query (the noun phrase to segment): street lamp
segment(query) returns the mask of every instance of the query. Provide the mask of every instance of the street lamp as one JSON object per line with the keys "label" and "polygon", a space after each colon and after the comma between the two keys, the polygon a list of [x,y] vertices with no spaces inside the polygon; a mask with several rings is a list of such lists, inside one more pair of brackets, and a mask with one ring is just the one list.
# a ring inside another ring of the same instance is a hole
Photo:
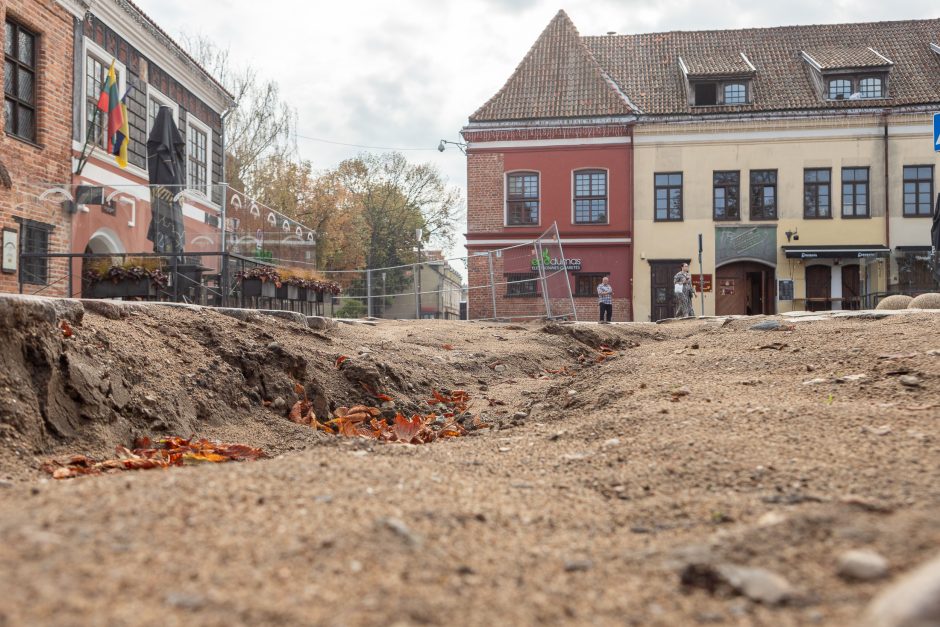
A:
{"label": "street lamp", "polygon": [[450,144],[456,146],[465,156],[466,152],[467,144],[465,143],[448,141],[448,140],[441,139],[439,144],[437,148],[439,152],[444,152],[446,148],[446,144]]}

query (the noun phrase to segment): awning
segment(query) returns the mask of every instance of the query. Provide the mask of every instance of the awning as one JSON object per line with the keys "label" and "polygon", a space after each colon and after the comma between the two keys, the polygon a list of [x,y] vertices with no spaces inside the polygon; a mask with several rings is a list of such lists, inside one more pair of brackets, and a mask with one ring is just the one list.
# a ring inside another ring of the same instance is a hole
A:
{"label": "awning", "polygon": [[819,246],[783,246],[786,258],[806,259],[827,258],[865,258],[886,257],[890,256],[891,249],[886,246],[878,245],[821,245]]}
{"label": "awning", "polygon": [[928,253],[932,250],[930,245],[913,245],[911,246],[896,246],[895,248],[897,252],[902,253]]}

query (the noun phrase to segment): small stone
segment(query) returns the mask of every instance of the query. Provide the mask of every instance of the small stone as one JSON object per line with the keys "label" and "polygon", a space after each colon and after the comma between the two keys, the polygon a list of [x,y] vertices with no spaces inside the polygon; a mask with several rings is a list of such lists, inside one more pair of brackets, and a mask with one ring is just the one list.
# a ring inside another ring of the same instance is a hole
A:
{"label": "small stone", "polygon": [[501,364],[496,364],[498,365],[494,366],[494,371],[497,372],[502,372],[506,370],[506,366]]}
{"label": "small stone", "polygon": [[751,326],[749,330],[767,331],[778,330],[781,326],[780,322],[773,320],[766,320]]}
{"label": "small stone", "polygon": [[700,347],[699,343],[693,343],[691,346],[691,348],[696,350],[700,348]]}
{"label": "small stone", "polygon": [[914,375],[904,375],[899,378],[900,383],[905,386],[910,387],[919,387],[922,381],[918,376]]}
{"label": "small stone", "polygon": [[863,625],[870,627],[912,627],[934,625],[940,625],[940,555],[906,575],[884,590],[874,599],[868,607]]}
{"label": "small stone", "polygon": [[888,564],[885,558],[871,550],[850,550],[839,556],[837,572],[843,579],[863,581],[878,579],[885,576],[888,570]]}
{"label": "small stone", "polygon": [[408,526],[401,520],[393,517],[385,518],[380,521],[383,526],[391,531],[411,546],[418,546],[422,544],[422,540],[419,536],[412,532]]}
{"label": "small stone", "polygon": [[883,425],[878,427],[873,427],[867,426],[862,428],[862,431],[873,434],[873,435],[882,436],[889,434],[892,430],[889,425]]}
{"label": "small stone", "polygon": [[199,595],[180,592],[171,592],[166,594],[164,599],[166,604],[177,608],[189,610],[198,610],[206,605],[206,599]]}
{"label": "small stone", "polygon": [[0,480],[0,489],[12,488],[14,484],[10,481],[6,480]]}
{"label": "small stone", "polygon": [[282,409],[286,406],[286,401],[281,397],[276,397],[273,402],[272,405],[274,409]]}
{"label": "small stone", "polygon": [[573,396],[577,394],[577,391],[572,389],[570,389],[566,392],[569,396]]}
{"label": "small stone", "polygon": [[516,420],[522,420],[528,417],[528,412],[524,411],[519,411],[513,414],[513,419]]}
{"label": "small stone", "polygon": [[620,440],[617,438],[610,438],[603,443],[602,448],[610,448],[615,447],[620,445]]}
{"label": "small stone", "polygon": [[772,605],[781,603],[793,597],[793,590],[790,584],[782,577],[764,569],[726,564],[718,567],[719,571],[733,589],[754,601]]}
{"label": "small stone", "polygon": [[499,447],[498,450],[498,452],[503,453],[510,452],[511,450],[511,448],[507,447]]}
{"label": "small stone", "polygon": [[864,374],[853,374],[851,375],[847,375],[840,377],[835,380],[838,383],[857,382],[865,379],[868,377]]}
{"label": "small stone", "polygon": [[564,562],[564,570],[567,572],[583,572],[591,570],[593,567],[593,561],[585,559],[583,560],[569,560]]}
{"label": "small stone", "polygon": [[803,381],[803,385],[816,385],[828,383],[828,379],[822,378],[817,378]]}
{"label": "small stone", "polygon": [[784,522],[787,518],[782,514],[775,511],[771,511],[764,514],[758,519],[757,524],[758,526],[765,527],[773,526]]}

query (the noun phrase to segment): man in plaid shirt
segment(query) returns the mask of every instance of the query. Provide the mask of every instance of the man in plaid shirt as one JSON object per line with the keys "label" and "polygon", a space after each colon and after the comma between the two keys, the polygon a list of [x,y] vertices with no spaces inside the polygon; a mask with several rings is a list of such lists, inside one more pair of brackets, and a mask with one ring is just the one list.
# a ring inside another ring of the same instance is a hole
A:
{"label": "man in plaid shirt", "polygon": [[600,311],[600,323],[610,323],[612,316],[612,287],[609,283],[609,276],[604,276],[601,284],[598,285],[597,289]]}

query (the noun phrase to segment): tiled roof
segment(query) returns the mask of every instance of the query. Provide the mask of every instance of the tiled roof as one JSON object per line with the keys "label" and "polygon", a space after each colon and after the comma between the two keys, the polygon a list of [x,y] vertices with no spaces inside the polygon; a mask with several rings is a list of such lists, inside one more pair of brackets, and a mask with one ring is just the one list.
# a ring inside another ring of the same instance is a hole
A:
{"label": "tiled roof", "polygon": [[885,67],[892,65],[890,60],[870,47],[838,47],[828,46],[826,47],[802,51],[816,64],[823,70],[849,69],[860,68]]}
{"label": "tiled roof", "polygon": [[471,121],[507,120],[552,117],[596,116],[628,114],[633,111],[629,103],[605,74],[584,43],[573,23],[564,11],[559,11],[537,40],[506,83],[491,99],[470,116]]}
{"label": "tiled roof", "polygon": [[690,55],[682,55],[681,57],[688,71],[689,76],[722,76],[752,74],[754,70],[740,53],[728,55],[720,55],[700,56],[694,53]]}
{"label": "tiled roof", "polygon": [[[940,103],[940,55],[931,49],[930,42],[940,42],[940,19],[710,31],[678,31],[662,33],[579,37],[590,54],[585,55],[572,38],[578,33],[566,15],[559,13],[538,40],[502,90],[472,116],[470,121],[627,114],[631,109],[615,98],[617,92],[604,90],[598,76],[611,78],[634,106],[644,114],[714,113],[876,107]],[[885,61],[867,49],[871,48],[892,62],[888,99],[827,101],[816,91],[811,73],[815,71],[803,57],[803,51],[818,53],[829,67],[850,62],[855,67],[870,67],[876,58],[882,67]],[[756,69],[751,84],[752,103],[736,106],[690,107],[678,58],[699,70],[711,72],[742,68],[742,52]]]}
{"label": "tiled roof", "polygon": [[177,53],[183,56],[226,96],[230,101],[234,102],[234,97],[222,83],[214,76],[210,73],[187,51],[172,38],[162,27],[131,0],[123,0],[126,4],[126,8],[136,13],[154,29],[158,33],[165,38],[167,44],[173,47]]}

